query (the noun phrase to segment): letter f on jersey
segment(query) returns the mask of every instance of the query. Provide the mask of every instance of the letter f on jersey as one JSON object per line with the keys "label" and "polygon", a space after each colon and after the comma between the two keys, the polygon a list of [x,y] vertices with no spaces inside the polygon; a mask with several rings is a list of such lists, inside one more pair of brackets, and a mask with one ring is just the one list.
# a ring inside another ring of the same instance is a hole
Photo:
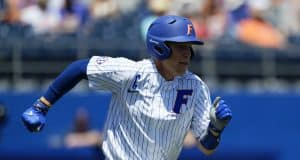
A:
{"label": "letter f on jersey", "polygon": [[177,96],[175,101],[175,105],[173,109],[174,112],[178,114],[179,112],[180,114],[180,111],[182,104],[187,104],[188,98],[187,96],[191,96],[193,92],[193,90],[189,90],[185,89],[187,90],[177,90]]}

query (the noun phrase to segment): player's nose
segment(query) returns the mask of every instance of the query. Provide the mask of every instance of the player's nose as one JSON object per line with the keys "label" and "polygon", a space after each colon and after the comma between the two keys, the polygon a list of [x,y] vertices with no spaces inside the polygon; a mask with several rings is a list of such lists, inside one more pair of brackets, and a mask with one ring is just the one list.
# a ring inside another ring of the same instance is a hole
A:
{"label": "player's nose", "polygon": [[190,58],[191,54],[191,51],[188,47],[187,49],[183,50],[181,54],[182,56],[182,57],[186,58]]}

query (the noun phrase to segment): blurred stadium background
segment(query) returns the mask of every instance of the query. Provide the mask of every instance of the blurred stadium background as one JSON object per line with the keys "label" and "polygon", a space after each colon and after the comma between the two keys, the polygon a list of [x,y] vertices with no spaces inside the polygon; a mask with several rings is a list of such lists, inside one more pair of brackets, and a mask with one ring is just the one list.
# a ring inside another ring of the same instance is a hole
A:
{"label": "blurred stadium background", "polygon": [[88,89],[86,82],[81,83],[57,103],[49,113],[46,126],[42,132],[37,134],[28,133],[23,126],[20,119],[21,113],[44,92],[49,84],[68,64],[77,59],[90,57],[94,55],[102,55],[115,57],[120,56],[126,57],[136,60],[147,58],[144,36],[148,26],[157,16],[167,14],[175,14],[192,18],[198,36],[206,42],[204,46],[195,48],[196,54],[191,65],[191,70],[199,75],[209,85],[213,98],[217,95],[222,96],[232,108],[234,116],[231,125],[226,128],[220,146],[215,154],[210,157],[205,157],[192,145],[185,145],[179,159],[240,160],[300,160],[299,151],[300,142],[299,138],[300,130],[299,120],[300,104],[300,0],[294,0],[123,0],[0,0],[0,159],[101,159],[102,155],[96,152],[97,146],[93,145],[85,147],[70,147],[66,139],[68,133],[72,132],[77,124],[75,120],[79,109],[85,108],[83,127],[79,132],[91,130],[101,133],[110,98],[109,93],[102,92],[96,93]]}

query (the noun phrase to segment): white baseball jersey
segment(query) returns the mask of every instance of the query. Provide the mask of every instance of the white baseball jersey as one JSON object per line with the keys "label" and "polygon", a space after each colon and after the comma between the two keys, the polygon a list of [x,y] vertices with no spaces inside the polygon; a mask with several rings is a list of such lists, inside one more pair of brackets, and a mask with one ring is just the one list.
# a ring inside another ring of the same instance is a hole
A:
{"label": "white baseball jersey", "polygon": [[114,160],[120,159],[129,160],[173,160],[178,158],[183,145],[184,138],[189,130],[191,129],[195,136],[198,137],[206,130],[209,122],[209,112],[211,105],[210,97],[208,88],[199,77],[189,72],[177,77],[171,81],[166,81],[158,72],[153,60],[144,60],[136,62],[123,58],[100,57],[95,56],[90,59],[87,69],[87,73],[90,87],[96,90],[107,90],[112,92],[112,97],[105,125],[103,143],[102,147],[107,159]]}

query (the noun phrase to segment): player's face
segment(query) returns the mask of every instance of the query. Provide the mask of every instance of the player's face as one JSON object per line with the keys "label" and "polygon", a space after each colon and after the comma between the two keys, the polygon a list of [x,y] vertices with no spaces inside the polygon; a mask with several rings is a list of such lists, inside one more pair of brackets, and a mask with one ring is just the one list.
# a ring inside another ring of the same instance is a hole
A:
{"label": "player's face", "polygon": [[174,76],[179,76],[184,74],[188,68],[188,66],[190,62],[191,56],[191,52],[190,48],[192,47],[191,44],[173,44],[175,43],[167,45],[171,48],[172,52],[171,56],[167,59],[162,61],[162,63],[166,70],[167,70]]}

